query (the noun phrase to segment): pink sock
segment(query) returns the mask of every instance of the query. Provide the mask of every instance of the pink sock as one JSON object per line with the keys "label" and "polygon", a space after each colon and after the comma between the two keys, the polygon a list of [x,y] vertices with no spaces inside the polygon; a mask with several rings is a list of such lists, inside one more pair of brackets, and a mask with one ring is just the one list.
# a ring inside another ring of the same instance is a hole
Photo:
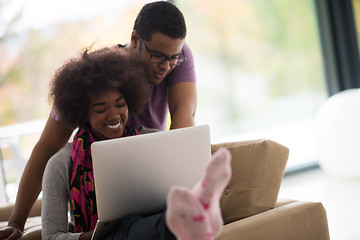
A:
{"label": "pink sock", "polygon": [[190,190],[184,187],[173,187],[169,192],[167,199],[166,222],[169,229],[175,236],[179,240],[189,240],[193,239],[200,240],[208,240],[213,238],[209,217],[206,213],[204,209],[198,200]]}
{"label": "pink sock", "polygon": [[209,215],[213,236],[216,237],[219,235],[221,230],[223,226],[223,220],[220,207],[220,198],[232,175],[230,160],[231,162],[231,155],[228,149],[224,148],[220,148],[217,152],[214,153],[208,162],[202,180],[196,184],[192,190],[193,193],[197,198],[203,206],[206,212]]}

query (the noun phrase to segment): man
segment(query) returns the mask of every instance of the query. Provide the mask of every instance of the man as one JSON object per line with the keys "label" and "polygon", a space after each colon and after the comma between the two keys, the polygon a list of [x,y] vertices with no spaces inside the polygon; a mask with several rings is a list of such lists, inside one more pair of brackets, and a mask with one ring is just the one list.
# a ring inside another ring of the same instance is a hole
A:
{"label": "man", "polygon": [[145,112],[131,121],[134,126],[138,128],[142,126],[149,128],[153,128],[165,130],[168,110],[168,105],[170,110],[171,120],[171,129],[176,128],[190,126],[194,125],[194,117],[196,105],[196,97],[195,76],[192,55],[189,48],[184,42],[186,34],[186,28],[185,21],[181,13],[173,4],[166,2],[156,2],[151,4],[147,4],[140,12],[135,22],[130,44],[122,48],[131,55],[136,57],[146,65],[148,79],[153,86],[153,92],[149,107]]}
{"label": "man", "polygon": [[[143,134],[149,129],[166,130],[168,111],[171,118],[171,129],[185,127],[194,125],[194,116],[196,108],[196,89],[194,67],[191,51],[184,42],[186,34],[186,27],[183,15],[172,3],[162,1],[146,4],[140,11],[135,21],[130,43],[126,45],[117,45],[120,51],[130,58],[136,60],[145,65],[147,78],[152,87],[151,98],[145,111],[130,120],[133,125]],[[0,231],[0,239],[18,239],[22,234],[23,228],[32,206],[40,193],[43,173],[49,158],[65,145],[74,130],[63,125],[56,115],[56,111],[52,110],[38,142],[34,148],[23,173],[20,183],[15,206],[7,227]]]}

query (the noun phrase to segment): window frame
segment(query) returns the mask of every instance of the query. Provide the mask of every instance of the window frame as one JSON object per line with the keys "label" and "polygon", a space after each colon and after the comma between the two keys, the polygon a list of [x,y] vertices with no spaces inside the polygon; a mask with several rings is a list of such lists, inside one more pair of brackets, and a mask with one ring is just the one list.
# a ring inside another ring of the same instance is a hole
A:
{"label": "window frame", "polygon": [[357,41],[357,35],[355,23],[355,19],[352,2],[351,0],[315,0],[320,36],[325,68],[325,72],[329,96],[331,96],[338,92],[352,88],[360,88],[360,68],[359,49]]}

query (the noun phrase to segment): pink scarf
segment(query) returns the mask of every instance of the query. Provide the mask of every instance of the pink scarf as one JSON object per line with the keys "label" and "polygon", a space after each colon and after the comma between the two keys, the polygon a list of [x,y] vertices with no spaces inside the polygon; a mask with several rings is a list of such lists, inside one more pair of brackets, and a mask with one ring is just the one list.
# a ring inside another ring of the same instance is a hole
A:
{"label": "pink scarf", "polygon": [[[75,221],[75,232],[85,232],[94,230],[98,218],[97,214],[96,199],[94,185],[94,180],[92,164],[91,150],[90,146],[95,140],[89,128],[79,129],[74,138],[72,145],[71,154],[70,177],[70,205]],[[128,123],[127,123],[124,130],[123,137],[135,135],[139,133]]]}

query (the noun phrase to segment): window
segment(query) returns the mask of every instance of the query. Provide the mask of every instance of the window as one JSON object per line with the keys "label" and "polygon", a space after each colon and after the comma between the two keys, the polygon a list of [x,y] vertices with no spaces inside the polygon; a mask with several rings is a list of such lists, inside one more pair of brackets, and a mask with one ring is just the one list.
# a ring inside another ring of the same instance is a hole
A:
{"label": "window", "polygon": [[[336,10],[352,1],[314,0],[293,1],[283,0],[226,0],[222,1],[208,0],[179,0],[174,2],[184,13],[188,29],[186,40],[193,52],[198,83],[198,107],[195,120],[197,125],[206,124],[210,125],[212,142],[234,141],[263,138],[272,139],[290,148],[288,168],[294,168],[317,160],[317,152],[315,143],[313,122],[318,110],[328,97],[329,78],[336,80],[330,82],[330,94],[343,89],[337,81],[345,78],[336,73],[347,73],[346,67],[350,65],[345,63],[345,70],[338,70],[336,61],[348,63],[341,59],[342,53],[336,53],[334,59],[325,54],[348,45],[346,40],[340,48],[325,42],[335,36],[346,36],[338,32],[323,33],[333,19],[343,19],[335,14],[328,14],[325,25],[322,20],[329,10]],[[22,150],[18,153],[25,162],[38,138],[50,109],[47,101],[48,83],[57,68],[62,65],[63,61],[95,42],[95,48],[129,41],[134,19],[144,3],[152,1],[138,0],[134,1],[126,0],[116,1],[106,0],[89,2],[83,0],[71,1],[17,0],[5,0],[0,3],[0,129],[0,133],[20,131],[27,134],[0,140],[0,147],[7,147],[1,153],[6,167],[12,167],[8,163],[14,156],[13,143]],[[13,170],[6,170],[5,175],[7,186],[16,186],[20,173]],[[360,29],[359,11],[360,5],[359,0],[352,0],[357,29]],[[10,201],[14,201],[15,191],[7,189]],[[29,133],[28,129],[39,130],[37,134]],[[320,25],[317,20],[317,14],[320,15]],[[360,79],[349,74],[351,79]],[[350,24],[337,24],[344,27]],[[323,58],[321,48],[325,49]],[[320,44],[320,32],[323,38]],[[41,9],[41,14],[36,11]]]}
{"label": "window", "polygon": [[301,1],[271,0],[256,1],[250,0],[200,1],[182,0],[175,2],[183,12],[185,16],[188,28],[187,42],[193,51],[198,82],[198,108],[196,116],[196,124],[210,124],[212,137],[212,142],[233,141],[261,138],[268,138],[276,141],[290,148],[288,168],[316,160],[317,154],[314,142],[313,121],[318,110],[328,96],[324,73],[318,27],[314,2],[310,0]]}
{"label": "window", "polygon": [[[137,14],[144,4],[152,1],[146,0],[126,0],[116,1],[106,0],[88,1],[82,0],[74,1],[68,0],[56,1],[34,0],[6,0],[0,2],[0,153],[0,161],[5,171],[0,170],[0,178],[5,180],[7,200],[11,202],[15,200],[17,185],[26,162],[33,148],[39,137],[49,113],[50,107],[47,98],[49,88],[48,84],[56,69],[62,65],[64,61],[81,53],[82,50],[94,43],[94,49],[119,43],[127,43],[130,39],[133,24]],[[4,188],[0,187],[0,204],[4,202],[3,195]]]}

